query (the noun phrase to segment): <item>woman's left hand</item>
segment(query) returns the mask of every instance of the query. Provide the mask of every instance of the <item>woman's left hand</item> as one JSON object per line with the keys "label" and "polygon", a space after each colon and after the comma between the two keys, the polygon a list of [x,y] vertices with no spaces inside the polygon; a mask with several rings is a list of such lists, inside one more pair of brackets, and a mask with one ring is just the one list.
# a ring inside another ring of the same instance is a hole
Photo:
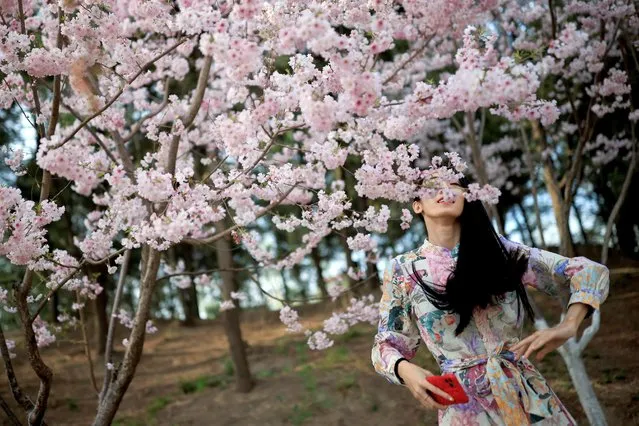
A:
{"label": "woman's left hand", "polygon": [[572,323],[563,322],[554,327],[537,331],[521,341],[509,348],[516,355],[516,359],[523,357],[527,358],[535,351],[539,351],[536,356],[537,361],[542,360],[545,355],[561,346],[570,338],[576,336],[578,327]]}

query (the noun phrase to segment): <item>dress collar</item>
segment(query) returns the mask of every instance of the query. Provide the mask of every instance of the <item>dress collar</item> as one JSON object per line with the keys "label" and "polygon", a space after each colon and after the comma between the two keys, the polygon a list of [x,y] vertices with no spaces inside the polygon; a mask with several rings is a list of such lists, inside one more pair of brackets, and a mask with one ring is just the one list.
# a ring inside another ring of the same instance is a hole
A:
{"label": "dress collar", "polygon": [[451,249],[442,246],[436,245],[432,243],[426,238],[420,250],[420,254],[423,256],[429,253],[433,253],[445,256],[450,257],[456,260],[458,256],[459,248],[460,244],[459,242]]}

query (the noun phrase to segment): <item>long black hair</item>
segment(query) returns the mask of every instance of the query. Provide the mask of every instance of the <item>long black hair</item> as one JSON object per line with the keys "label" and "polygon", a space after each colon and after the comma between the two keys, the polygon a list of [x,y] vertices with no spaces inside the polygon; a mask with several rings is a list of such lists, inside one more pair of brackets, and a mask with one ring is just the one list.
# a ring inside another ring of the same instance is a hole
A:
{"label": "long black hair", "polygon": [[[518,315],[522,315],[519,306],[523,306],[530,319],[535,317],[521,278],[528,268],[528,257],[524,251],[519,249],[509,252],[497,234],[481,201],[477,200],[473,201],[464,200],[463,210],[459,218],[461,227],[459,248],[456,266],[449,276],[444,291],[438,291],[424,282],[419,274],[414,274],[429,300],[436,308],[458,314],[461,319],[455,331],[456,335],[460,334],[469,323],[475,307],[485,308],[495,303],[497,298],[508,292],[515,291],[520,302],[518,306]],[[460,186],[467,188],[470,182],[463,176],[459,181]],[[415,200],[420,201],[418,196]]]}

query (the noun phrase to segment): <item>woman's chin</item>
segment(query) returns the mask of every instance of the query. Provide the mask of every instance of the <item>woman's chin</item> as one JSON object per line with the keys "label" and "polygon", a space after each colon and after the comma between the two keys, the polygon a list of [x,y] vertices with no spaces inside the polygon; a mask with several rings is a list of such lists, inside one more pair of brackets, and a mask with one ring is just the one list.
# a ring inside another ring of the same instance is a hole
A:
{"label": "woman's chin", "polygon": [[442,217],[458,218],[461,214],[461,210],[452,206],[448,208],[439,208],[435,209],[427,215],[433,218],[444,218]]}

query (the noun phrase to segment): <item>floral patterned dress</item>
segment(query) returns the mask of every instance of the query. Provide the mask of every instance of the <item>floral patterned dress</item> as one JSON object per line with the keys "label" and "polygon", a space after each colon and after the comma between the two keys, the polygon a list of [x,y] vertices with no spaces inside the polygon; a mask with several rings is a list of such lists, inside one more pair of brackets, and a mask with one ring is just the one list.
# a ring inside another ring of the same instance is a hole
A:
{"label": "floral patterned dress", "polygon": [[[456,261],[459,244],[451,250],[432,244],[426,239],[421,247],[393,258],[384,273],[379,325],[372,349],[372,362],[376,371],[392,383],[404,386],[396,371],[396,363],[402,358],[408,360],[414,357],[420,342],[424,342],[437,361],[443,373],[453,372],[469,396],[469,403],[452,405],[439,412],[439,425],[456,426],[492,425],[519,426],[529,424],[540,425],[576,425],[575,421],[532,363],[526,359],[514,360],[514,354],[506,349],[519,341],[522,333],[523,315],[518,315],[519,301],[514,291],[503,295],[496,304],[485,309],[476,309],[469,324],[459,336],[455,336],[455,329],[459,320],[459,316],[438,309],[430,303],[415,277],[416,272],[427,285],[442,290]],[[581,302],[597,310],[608,294],[609,274],[605,266],[581,256],[570,258],[514,242],[499,235],[508,251],[518,247],[525,250],[529,257],[528,269],[522,279],[525,284],[553,296],[557,295],[562,288],[569,289],[571,294],[569,304]]]}

